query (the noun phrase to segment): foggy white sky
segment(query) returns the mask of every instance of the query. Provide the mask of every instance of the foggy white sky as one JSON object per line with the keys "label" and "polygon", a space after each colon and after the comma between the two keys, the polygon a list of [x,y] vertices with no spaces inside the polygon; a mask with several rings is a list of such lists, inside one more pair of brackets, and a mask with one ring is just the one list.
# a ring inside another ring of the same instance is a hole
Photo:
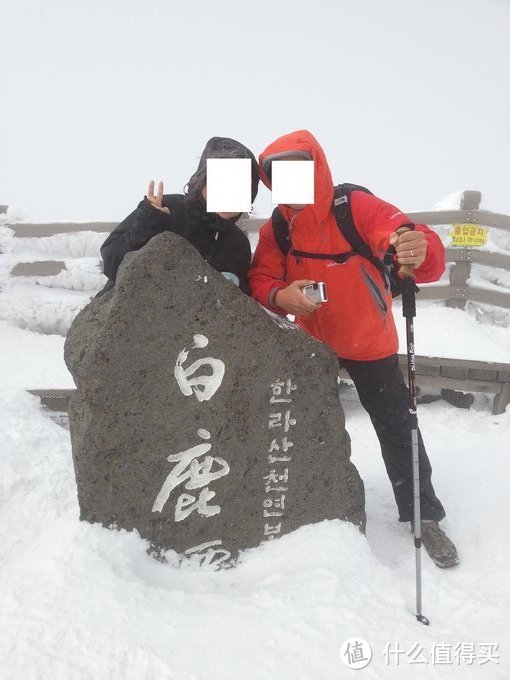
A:
{"label": "foggy white sky", "polygon": [[[149,179],[163,179],[166,193],[180,192],[194,169],[206,140],[213,135],[234,136],[258,153],[277,136],[303,127],[312,131],[324,147],[336,181],[359,182],[404,210],[428,208],[449,193],[463,188],[481,189],[487,208],[510,212],[510,0],[254,0],[248,3],[235,0],[1,0],[0,11],[0,203],[10,204],[29,219],[122,219],[143,196]],[[266,214],[270,207],[270,194],[262,187],[255,207]]]}

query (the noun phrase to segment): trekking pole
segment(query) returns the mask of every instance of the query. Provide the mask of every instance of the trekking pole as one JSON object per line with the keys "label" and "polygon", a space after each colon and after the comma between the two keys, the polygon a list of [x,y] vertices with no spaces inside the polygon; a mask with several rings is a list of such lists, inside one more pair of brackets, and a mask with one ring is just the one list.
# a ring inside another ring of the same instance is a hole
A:
{"label": "trekking pole", "polygon": [[[422,614],[421,569],[421,514],[419,468],[418,425],[415,375],[416,371],[414,331],[414,319],[416,315],[416,294],[419,290],[414,281],[414,276],[411,265],[402,265],[398,273],[401,279],[402,301],[402,311],[406,321],[407,358],[409,398],[409,408],[411,432],[414,511],[413,515],[416,574],[416,619],[424,625],[429,625],[429,619]],[[399,235],[409,230],[414,230],[414,224],[407,224],[396,231]],[[391,246],[385,257],[385,261],[388,265],[389,256],[393,259],[396,250]]]}

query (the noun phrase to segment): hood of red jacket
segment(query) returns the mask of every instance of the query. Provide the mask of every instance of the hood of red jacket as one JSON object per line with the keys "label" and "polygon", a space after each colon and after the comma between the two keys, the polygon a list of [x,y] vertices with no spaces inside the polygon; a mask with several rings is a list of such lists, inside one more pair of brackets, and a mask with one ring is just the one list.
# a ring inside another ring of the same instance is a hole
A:
{"label": "hood of red jacket", "polygon": [[[300,130],[280,137],[270,144],[259,156],[260,177],[266,186],[271,190],[271,184],[263,168],[263,162],[266,157],[281,154],[289,154],[289,152],[307,152],[314,162],[314,203],[305,207],[300,213],[312,211],[318,221],[323,220],[329,212],[333,200],[334,186],[329,167],[323,149],[313,135],[308,130]],[[289,221],[295,211],[282,205],[278,206],[285,218]]]}

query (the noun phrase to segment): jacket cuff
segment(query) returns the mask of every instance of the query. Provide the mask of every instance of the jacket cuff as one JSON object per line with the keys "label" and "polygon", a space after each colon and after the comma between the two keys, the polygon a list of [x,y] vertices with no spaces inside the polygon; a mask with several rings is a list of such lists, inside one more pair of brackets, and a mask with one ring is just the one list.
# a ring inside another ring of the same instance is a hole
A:
{"label": "jacket cuff", "polygon": [[138,208],[142,214],[146,217],[150,218],[152,223],[168,224],[172,218],[171,214],[164,212],[154,207],[145,196],[144,199],[139,203]]}
{"label": "jacket cuff", "polygon": [[287,312],[275,304],[275,298],[277,293],[281,290],[287,286],[282,285],[280,286],[274,286],[269,293],[268,302],[269,308],[281,315],[286,316]]}

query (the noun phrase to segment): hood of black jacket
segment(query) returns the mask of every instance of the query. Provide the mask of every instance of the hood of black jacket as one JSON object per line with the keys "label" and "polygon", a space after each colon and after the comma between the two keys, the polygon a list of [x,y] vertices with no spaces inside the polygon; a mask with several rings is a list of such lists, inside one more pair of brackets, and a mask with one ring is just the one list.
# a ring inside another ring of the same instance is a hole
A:
{"label": "hood of black jacket", "polygon": [[259,177],[259,168],[258,163],[254,155],[248,148],[238,141],[231,138],[221,137],[212,137],[207,143],[202,153],[197,169],[188,182],[189,190],[191,194],[196,193],[196,189],[203,186],[206,182],[206,175],[207,159],[214,158],[238,159],[247,158],[251,160],[251,199],[253,204],[258,193]]}

